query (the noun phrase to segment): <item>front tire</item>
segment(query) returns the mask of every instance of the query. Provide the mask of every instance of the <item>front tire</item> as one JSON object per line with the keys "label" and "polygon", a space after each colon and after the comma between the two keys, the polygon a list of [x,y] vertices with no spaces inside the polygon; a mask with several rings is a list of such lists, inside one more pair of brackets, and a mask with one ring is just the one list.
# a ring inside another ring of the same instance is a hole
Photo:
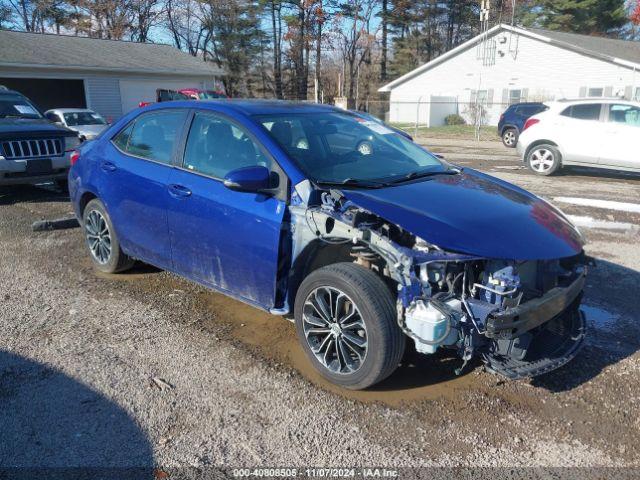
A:
{"label": "front tire", "polygon": [[95,268],[104,273],[115,273],[124,271],[131,268],[136,261],[129,257],[121,250],[119,241],[109,215],[103,203],[98,199],[93,199],[86,206],[83,213],[83,228],[86,242],[92,262]]}
{"label": "front tire", "polygon": [[352,263],[339,263],[322,268],[311,273],[300,285],[295,300],[295,320],[298,337],[308,357],[319,373],[333,383],[349,389],[365,389],[383,380],[396,370],[404,352],[405,339],[396,322],[395,302],[391,292],[379,276],[372,271]]}
{"label": "front tire", "polygon": [[502,139],[503,145],[509,148],[515,148],[517,144],[519,135],[517,130],[513,128],[506,128],[502,134]]}
{"label": "front tire", "polygon": [[546,144],[541,144],[531,148],[527,155],[527,165],[531,171],[538,175],[547,176],[554,174],[561,168],[561,155],[558,149],[554,145]]}

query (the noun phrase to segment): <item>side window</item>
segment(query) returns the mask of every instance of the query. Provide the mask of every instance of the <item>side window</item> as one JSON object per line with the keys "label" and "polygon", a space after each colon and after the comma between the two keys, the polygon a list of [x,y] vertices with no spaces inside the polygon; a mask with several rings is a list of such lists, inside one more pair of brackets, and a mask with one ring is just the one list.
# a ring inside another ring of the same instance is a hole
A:
{"label": "side window", "polygon": [[125,151],[130,154],[170,165],[175,144],[177,137],[183,126],[186,118],[186,112],[179,110],[163,110],[165,111],[154,112],[142,115],[136,120],[131,131]]}
{"label": "side window", "polygon": [[585,120],[599,120],[600,116],[601,108],[601,104],[578,104],[569,107],[562,112],[561,115],[569,117],[576,119]]}
{"label": "side window", "polygon": [[632,126],[640,126],[640,108],[631,105],[619,104],[611,104],[609,107],[609,111],[608,122],[620,123]]}
{"label": "side window", "polygon": [[252,166],[264,166],[271,169],[271,160],[266,156],[258,145],[247,135],[243,129],[225,118],[212,114],[196,113],[190,129],[185,151],[183,166],[189,170],[217,178],[224,178],[230,171],[240,168]]}
{"label": "side window", "polygon": [[131,122],[128,126],[119,132],[112,140],[115,145],[122,151],[126,151],[131,133],[133,128],[134,122]]}

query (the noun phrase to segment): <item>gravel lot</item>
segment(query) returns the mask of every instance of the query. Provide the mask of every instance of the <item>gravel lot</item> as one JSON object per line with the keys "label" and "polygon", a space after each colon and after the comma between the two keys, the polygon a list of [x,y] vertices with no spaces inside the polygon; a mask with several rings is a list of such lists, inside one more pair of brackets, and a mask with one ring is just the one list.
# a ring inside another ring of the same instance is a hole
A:
{"label": "gravel lot", "polygon": [[[599,260],[589,279],[584,303],[590,329],[588,344],[574,361],[558,371],[531,381],[507,381],[483,371],[477,363],[458,378],[452,373],[459,360],[442,355],[427,357],[408,355],[399,371],[385,383],[365,392],[345,392],[325,383],[312,371],[296,342],[293,325],[151,267],[140,265],[131,273],[112,276],[98,274],[91,269],[79,229],[34,233],[30,223],[71,213],[66,195],[52,187],[25,187],[0,190],[0,432],[0,467],[179,467],[334,466],[577,467],[640,466],[640,330],[637,298],[640,293],[640,212],[575,204],[575,197],[640,204],[640,177],[575,169],[552,178],[537,178],[522,168],[518,159],[496,142],[474,143],[426,138],[419,139],[454,163],[475,167],[527,188],[553,202],[578,221],[589,242],[587,252]],[[494,471],[482,470],[490,478]]]}

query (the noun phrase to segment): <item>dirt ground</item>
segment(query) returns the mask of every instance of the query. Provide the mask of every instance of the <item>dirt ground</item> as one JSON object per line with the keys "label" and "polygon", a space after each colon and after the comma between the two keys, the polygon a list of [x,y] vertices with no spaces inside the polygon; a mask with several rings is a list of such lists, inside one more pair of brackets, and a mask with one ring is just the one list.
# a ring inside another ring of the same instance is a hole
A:
{"label": "dirt ground", "polygon": [[[584,305],[589,327],[588,343],[576,359],[564,368],[534,380],[507,381],[485,372],[479,364],[471,365],[460,378],[453,373],[461,361],[443,354],[429,356],[407,355],[398,371],[382,384],[363,392],[343,391],[324,382],[311,368],[296,341],[293,325],[149,266],[139,265],[131,273],[101,276],[91,268],[79,229],[35,233],[31,222],[70,214],[67,195],[51,186],[0,189],[0,467],[257,467],[261,466],[300,467],[639,467],[640,463],[640,328],[637,300],[640,293],[640,211],[628,206],[609,208],[577,205],[574,197],[628,203],[640,208],[640,176],[573,169],[551,178],[539,178],[523,169],[519,160],[497,142],[474,142],[426,137],[418,139],[454,163],[488,172],[539,194],[579,221],[588,242],[587,252],[599,261],[589,276]],[[476,471],[478,476],[495,477],[494,469]]]}

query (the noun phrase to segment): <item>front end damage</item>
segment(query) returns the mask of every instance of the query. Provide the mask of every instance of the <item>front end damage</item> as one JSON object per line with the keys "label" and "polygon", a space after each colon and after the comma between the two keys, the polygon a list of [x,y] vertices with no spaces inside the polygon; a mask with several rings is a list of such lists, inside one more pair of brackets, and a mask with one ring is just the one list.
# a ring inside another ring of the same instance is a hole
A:
{"label": "front end damage", "polygon": [[302,185],[295,194],[289,209],[293,250],[291,254],[293,263],[313,241],[346,249],[354,262],[375,271],[397,290],[397,322],[400,329],[414,341],[417,352],[432,354],[443,348],[455,350],[462,360],[458,375],[471,358],[480,357],[488,370],[513,379],[536,376],[560,367],[575,357],[585,338],[585,320],[579,308],[589,260],[582,252],[576,255],[552,260],[504,260],[447,251],[354,204],[338,190],[315,190],[309,185]]}

